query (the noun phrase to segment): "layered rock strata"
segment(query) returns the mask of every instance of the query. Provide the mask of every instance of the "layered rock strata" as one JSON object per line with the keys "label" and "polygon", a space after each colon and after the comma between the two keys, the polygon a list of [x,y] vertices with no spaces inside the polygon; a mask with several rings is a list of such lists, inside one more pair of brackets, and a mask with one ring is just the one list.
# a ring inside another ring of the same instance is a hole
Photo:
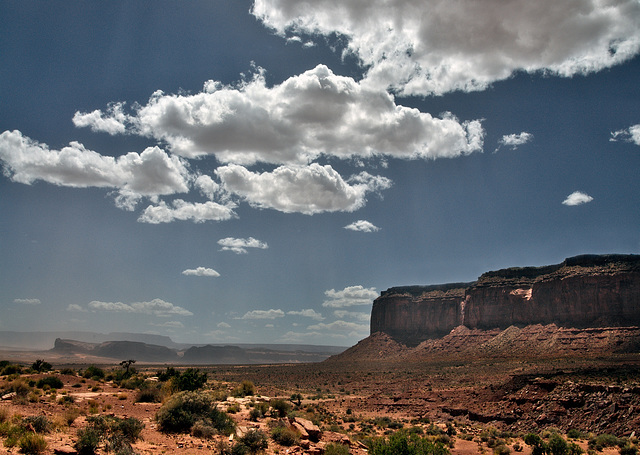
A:
{"label": "layered rock strata", "polygon": [[473,329],[505,329],[511,326],[522,327],[535,324],[555,324],[562,327],[586,328],[591,327],[619,327],[640,325],[640,255],[585,255],[566,259],[560,264],[542,267],[511,268],[485,273],[475,282],[427,286],[394,287],[385,291],[374,301],[371,318],[371,333],[383,332],[408,345],[416,345],[425,340],[441,337],[460,325]]}

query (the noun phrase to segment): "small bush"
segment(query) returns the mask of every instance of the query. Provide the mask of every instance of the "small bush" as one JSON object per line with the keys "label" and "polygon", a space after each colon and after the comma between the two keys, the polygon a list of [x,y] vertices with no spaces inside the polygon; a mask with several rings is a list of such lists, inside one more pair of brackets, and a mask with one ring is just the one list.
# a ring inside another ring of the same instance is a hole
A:
{"label": "small bush", "polygon": [[255,454],[261,451],[266,449],[268,446],[268,441],[267,437],[263,431],[255,429],[250,430],[244,435],[238,439],[238,443],[236,445],[240,445],[246,447],[247,451],[246,453]]}
{"label": "small bush", "polygon": [[36,384],[36,388],[42,389],[46,386],[52,389],[61,389],[64,385],[60,378],[56,376],[47,376],[38,380]]}
{"label": "small bush", "polygon": [[170,381],[173,388],[178,391],[195,391],[201,388],[206,384],[207,378],[207,372],[200,372],[199,369],[189,368],[183,372],[170,378]]}
{"label": "small bush", "polygon": [[47,449],[47,444],[43,436],[33,433],[26,433],[19,439],[18,446],[21,453],[29,455],[35,455],[43,453]]}
{"label": "small bush", "polygon": [[620,447],[619,451],[620,455],[637,455],[638,451],[638,448],[633,445],[627,444],[622,447]]}
{"label": "small bush", "polygon": [[2,368],[0,375],[9,375],[20,374],[22,370],[21,366],[17,364],[8,364]]}
{"label": "small bush", "polygon": [[288,402],[283,399],[274,399],[270,401],[270,405],[273,410],[272,415],[274,412],[277,417],[285,417],[290,410],[291,406]]}
{"label": "small bush", "polygon": [[31,431],[37,433],[48,433],[51,429],[51,423],[47,417],[43,415],[39,415],[37,416],[31,416],[25,417],[22,421],[22,425],[26,430]]}
{"label": "small bush", "polygon": [[135,401],[143,403],[158,403],[162,401],[162,393],[160,389],[154,388],[147,388],[140,390],[137,394]]}
{"label": "small bush", "polygon": [[31,369],[37,372],[44,372],[49,371],[52,369],[52,365],[42,359],[38,359],[32,364]]}
{"label": "small bush", "polygon": [[567,433],[567,437],[571,439],[582,439],[584,438],[584,434],[579,430],[575,429],[569,429]]}
{"label": "small bush", "polygon": [[251,396],[255,395],[255,388],[254,383],[248,380],[243,380],[241,385],[234,389],[231,393],[232,396],[242,398],[242,397]]}
{"label": "small bush", "polygon": [[618,445],[622,445],[625,443],[615,436],[610,434],[602,434],[592,438],[588,442],[588,446],[590,449],[594,449],[601,452],[604,448],[610,447],[614,447]]}
{"label": "small bush", "polygon": [[325,455],[349,455],[349,449],[347,446],[340,444],[333,443],[329,443],[325,448]]}
{"label": "small bush", "polygon": [[77,451],[79,455],[94,455],[99,445],[101,440],[101,436],[99,432],[95,428],[87,427],[88,428],[79,429],[77,432],[77,439],[75,443],[74,442],[74,447]]}
{"label": "small bush", "polygon": [[191,434],[192,436],[204,439],[211,439],[217,434],[217,430],[211,425],[204,421],[200,420],[193,425],[191,429]]}
{"label": "small bush", "polygon": [[90,365],[84,372],[82,376],[86,379],[104,379],[105,375],[105,371],[102,369],[94,365]]}
{"label": "small bush", "polygon": [[297,445],[300,440],[300,433],[294,429],[283,425],[279,425],[272,428],[271,433],[271,438],[280,445],[287,446]]}
{"label": "small bush", "polygon": [[427,437],[422,437],[415,434],[410,434],[403,429],[394,433],[388,438],[375,438],[369,441],[369,453],[372,455],[393,455],[397,454],[410,455],[445,455],[449,454],[448,448],[444,445],[440,443],[434,443]]}
{"label": "small bush", "polygon": [[504,444],[500,444],[495,447],[494,447],[493,451],[495,455],[509,455],[511,452],[510,448]]}
{"label": "small bush", "polygon": [[160,431],[169,432],[185,433],[190,431],[192,427],[197,421],[201,420],[214,427],[218,431],[224,434],[230,434],[233,432],[235,425],[232,419],[224,412],[217,409],[209,395],[204,393],[192,392],[180,392],[172,396],[159,410],[156,417]]}

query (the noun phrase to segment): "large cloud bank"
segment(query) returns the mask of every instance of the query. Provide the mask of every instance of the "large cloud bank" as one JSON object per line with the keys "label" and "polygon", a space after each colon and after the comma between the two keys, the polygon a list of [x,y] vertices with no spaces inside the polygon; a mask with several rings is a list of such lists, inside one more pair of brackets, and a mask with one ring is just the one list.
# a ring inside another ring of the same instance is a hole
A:
{"label": "large cloud bank", "polygon": [[299,35],[341,35],[347,42],[347,51],[355,55],[368,70],[365,79],[368,86],[385,89],[389,87],[402,94],[440,94],[456,90],[482,90],[492,83],[509,77],[518,71],[551,73],[563,76],[590,73],[626,61],[640,50],[640,4],[635,0],[618,1],[596,0],[537,1],[521,0],[379,0],[357,1],[317,0],[255,0],[252,13],[278,33],[291,37]]}

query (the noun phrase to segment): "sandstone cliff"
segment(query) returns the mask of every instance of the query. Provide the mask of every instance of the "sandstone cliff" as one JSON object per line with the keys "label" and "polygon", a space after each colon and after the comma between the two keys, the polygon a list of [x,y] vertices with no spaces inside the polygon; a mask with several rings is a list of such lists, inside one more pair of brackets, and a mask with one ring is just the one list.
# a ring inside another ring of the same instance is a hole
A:
{"label": "sandstone cliff", "polygon": [[575,328],[640,326],[640,255],[585,255],[566,259],[560,264],[542,267],[511,268],[485,273],[476,282],[431,286],[395,287],[385,291],[374,301],[371,318],[371,333],[383,332],[408,345],[414,346],[425,340],[442,337],[461,324],[470,329],[505,329],[511,326],[522,327],[535,324],[554,324],[558,326]]}

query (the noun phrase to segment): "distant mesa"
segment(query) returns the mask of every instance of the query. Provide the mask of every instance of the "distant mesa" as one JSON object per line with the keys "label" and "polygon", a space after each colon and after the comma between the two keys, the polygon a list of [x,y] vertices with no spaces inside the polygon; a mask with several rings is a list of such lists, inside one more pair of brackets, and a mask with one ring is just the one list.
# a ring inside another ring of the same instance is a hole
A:
{"label": "distant mesa", "polygon": [[[473,333],[499,333],[510,328],[512,339],[526,338],[523,329],[529,326],[547,327],[548,336],[565,337],[570,335],[567,329],[577,330],[598,329],[589,333],[602,333],[602,328],[636,327],[635,331],[616,330],[626,334],[619,344],[621,349],[635,349],[640,321],[640,255],[612,255],[585,255],[568,258],[559,264],[540,267],[511,268],[483,273],[476,282],[425,286],[393,287],[383,292],[373,303],[370,330],[371,335],[382,333],[409,347],[415,347],[423,343],[455,335],[462,336],[463,332],[467,338]],[[556,330],[566,330],[559,335]]]}
{"label": "distant mesa", "polygon": [[118,360],[127,359],[134,359],[138,361],[154,363],[175,362],[179,359],[176,351],[165,346],[153,345],[140,342],[124,341],[109,341],[97,344],[77,341],[73,340],[66,340],[58,338],[54,343],[54,347],[51,351],[54,353],[70,355],[77,354],[87,355]]}

